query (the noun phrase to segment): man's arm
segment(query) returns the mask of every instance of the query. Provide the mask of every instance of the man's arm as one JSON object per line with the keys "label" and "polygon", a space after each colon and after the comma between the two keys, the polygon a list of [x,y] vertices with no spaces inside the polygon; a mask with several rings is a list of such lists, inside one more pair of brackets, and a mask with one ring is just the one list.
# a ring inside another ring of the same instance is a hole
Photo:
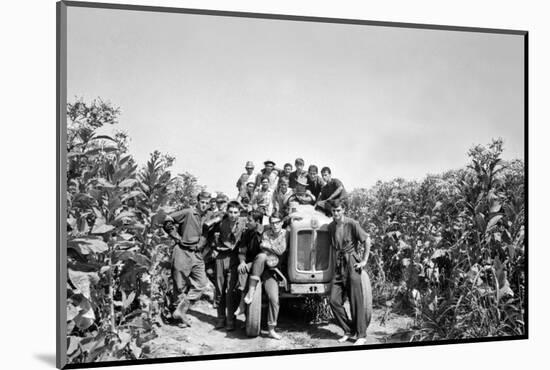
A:
{"label": "man's arm", "polygon": [[172,239],[177,243],[181,242],[182,236],[178,233],[177,229],[177,225],[181,223],[185,220],[189,213],[187,210],[183,210],[172,213],[166,216],[163,225],[163,229],[170,237]]}
{"label": "man's arm", "polygon": [[329,201],[336,198],[337,197],[341,194],[344,189],[343,186],[339,186],[325,201]]}

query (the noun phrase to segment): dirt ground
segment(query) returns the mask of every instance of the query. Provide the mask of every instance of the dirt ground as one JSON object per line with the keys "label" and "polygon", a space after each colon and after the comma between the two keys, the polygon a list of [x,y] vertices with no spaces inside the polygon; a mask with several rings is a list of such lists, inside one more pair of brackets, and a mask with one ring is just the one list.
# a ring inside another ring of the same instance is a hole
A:
{"label": "dirt ground", "polygon": [[[189,316],[193,325],[189,328],[180,328],[176,326],[164,325],[157,329],[158,337],[148,342],[145,353],[148,358],[153,358],[177,356],[188,356],[231,353],[239,353],[259,351],[272,351],[292,349],[344,346],[353,345],[352,341],[341,344],[336,341],[343,332],[334,323],[308,324],[305,319],[293,317],[291,312],[285,311],[283,306],[279,316],[277,331],[282,337],[281,341],[269,338],[263,329],[260,337],[254,338],[247,337],[244,330],[244,315],[238,317],[237,331],[229,332],[214,329],[216,311],[208,301],[199,301],[190,309]],[[368,344],[387,343],[408,341],[411,332],[410,328],[413,322],[411,317],[396,315],[384,309],[375,309],[367,333]]]}

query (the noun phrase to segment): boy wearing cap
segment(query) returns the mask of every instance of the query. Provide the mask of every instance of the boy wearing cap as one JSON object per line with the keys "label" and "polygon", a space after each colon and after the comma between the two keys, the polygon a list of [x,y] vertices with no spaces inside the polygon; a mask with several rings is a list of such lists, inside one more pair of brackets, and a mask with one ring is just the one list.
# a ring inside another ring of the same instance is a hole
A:
{"label": "boy wearing cap", "polygon": [[291,189],[295,189],[296,187],[298,178],[307,176],[307,171],[303,170],[304,166],[304,161],[302,158],[298,158],[295,160],[295,164],[296,170],[289,175],[289,185]]}
{"label": "boy wearing cap", "polygon": [[[344,334],[338,341],[342,343],[346,341],[353,335],[358,336],[355,345],[366,344],[366,333],[367,327],[365,311],[366,305],[363,285],[368,283],[364,281],[363,270],[367,263],[371,245],[370,238],[357,221],[344,216],[345,208],[342,201],[330,201],[333,216],[333,220],[328,226],[329,239],[336,256],[336,264],[329,301],[331,309],[337,323],[343,330]],[[351,321],[342,305],[347,297],[349,299],[350,305]]]}
{"label": "boy wearing cap", "polygon": [[275,332],[279,310],[279,287],[276,273],[270,269],[266,269],[266,267],[276,267],[279,262],[279,258],[285,252],[287,239],[286,230],[282,228],[283,221],[278,216],[271,216],[269,220],[270,228],[263,233],[260,248],[261,251],[256,256],[251,268],[248,285],[248,291],[244,299],[245,304],[250,304],[254,295],[255,289],[261,278],[265,291],[268,297],[268,310],[267,321],[269,332],[269,337],[276,339],[281,339],[281,336]]}
{"label": "boy wearing cap", "polygon": [[254,173],[254,165],[252,161],[247,161],[245,165],[245,170],[246,172],[242,174],[241,175],[237,181],[236,185],[238,193],[238,197],[239,196],[246,190],[247,183],[251,181],[255,183],[256,181],[257,174]]}
{"label": "boy wearing cap", "polygon": [[241,211],[241,207],[239,203],[234,200],[228,203],[226,216],[216,225],[215,232],[219,233],[214,242],[214,255],[216,267],[215,273],[216,277],[215,287],[216,291],[217,315],[216,328],[222,328],[225,326],[226,330],[231,331],[235,329],[235,313],[238,303],[235,289],[237,284],[238,278],[237,266],[239,265],[238,248],[243,233],[246,228],[246,217],[240,217]]}
{"label": "boy wearing cap", "polygon": [[172,314],[173,318],[181,321],[180,326],[191,326],[186,314],[190,306],[201,297],[203,291],[207,285],[207,280],[202,252],[206,242],[206,236],[209,225],[207,221],[211,215],[208,211],[210,194],[202,191],[197,197],[198,202],[195,207],[181,210],[167,215],[162,227],[175,242],[172,257],[172,278],[174,282],[174,302],[178,304]]}

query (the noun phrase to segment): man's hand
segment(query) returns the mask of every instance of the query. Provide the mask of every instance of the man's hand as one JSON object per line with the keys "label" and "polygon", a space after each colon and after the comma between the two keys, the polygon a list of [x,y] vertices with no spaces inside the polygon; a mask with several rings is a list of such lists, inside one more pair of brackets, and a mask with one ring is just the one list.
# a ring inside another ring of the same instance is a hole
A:
{"label": "man's hand", "polygon": [[171,221],[166,221],[164,225],[164,229],[167,233],[171,233],[174,229],[175,231],[175,226],[173,222]]}
{"label": "man's hand", "polygon": [[243,260],[238,266],[238,272],[242,274],[246,273],[248,272],[248,268],[246,263]]}
{"label": "man's hand", "polygon": [[360,271],[361,270],[366,266],[367,262],[366,261],[362,261],[358,263],[356,263],[354,264],[354,268],[356,271]]}

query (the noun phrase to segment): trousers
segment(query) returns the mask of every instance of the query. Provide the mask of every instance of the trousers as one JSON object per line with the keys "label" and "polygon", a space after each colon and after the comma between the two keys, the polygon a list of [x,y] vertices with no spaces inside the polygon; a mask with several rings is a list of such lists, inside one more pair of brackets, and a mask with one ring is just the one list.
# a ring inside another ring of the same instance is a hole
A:
{"label": "trousers", "polygon": [[183,306],[182,315],[185,316],[187,310],[192,303],[201,298],[203,292],[207,285],[207,277],[206,277],[204,261],[201,252],[186,250],[176,246],[173,251],[172,258],[172,278],[174,283],[173,296],[173,302],[180,307],[180,304],[185,303]]}
{"label": "trousers", "polygon": [[[367,326],[366,321],[366,306],[363,287],[362,271],[357,271],[353,268],[352,263],[354,259],[349,254],[343,263],[347,263],[343,269],[337,269],[332,282],[331,293],[329,303],[334,317],[337,323],[343,330],[346,335],[357,334],[358,339],[366,337]],[[347,297],[349,300],[351,319],[348,316],[343,305]]]}
{"label": "trousers", "polygon": [[229,322],[234,321],[235,317],[234,313],[237,308],[239,303],[238,292],[236,292],[236,288],[238,280],[238,271],[237,269],[239,262],[237,253],[233,253],[227,254],[221,254],[216,257],[216,273],[215,288],[216,292],[215,297],[217,308],[217,315],[219,319],[225,319]]}

